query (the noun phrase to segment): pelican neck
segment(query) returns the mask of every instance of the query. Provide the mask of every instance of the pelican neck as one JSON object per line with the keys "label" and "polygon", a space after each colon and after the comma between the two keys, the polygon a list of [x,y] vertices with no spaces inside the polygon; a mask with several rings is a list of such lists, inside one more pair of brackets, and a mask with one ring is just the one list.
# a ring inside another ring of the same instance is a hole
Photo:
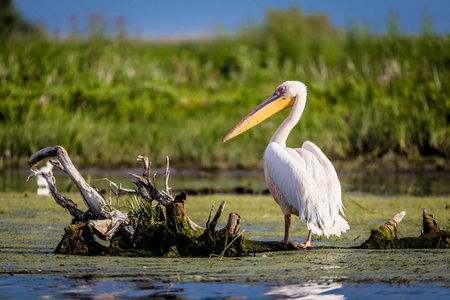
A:
{"label": "pelican neck", "polygon": [[274,142],[278,144],[283,147],[286,147],[286,142],[289,135],[291,131],[300,119],[306,104],[306,94],[304,95],[297,95],[296,99],[289,115],[282,123],[271,138],[270,143]]}

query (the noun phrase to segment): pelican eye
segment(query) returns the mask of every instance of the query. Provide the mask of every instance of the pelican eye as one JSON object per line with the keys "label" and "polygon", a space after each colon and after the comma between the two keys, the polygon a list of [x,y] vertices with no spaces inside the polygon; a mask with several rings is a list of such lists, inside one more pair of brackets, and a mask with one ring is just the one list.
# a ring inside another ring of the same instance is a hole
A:
{"label": "pelican eye", "polygon": [[284,86],[282,86],[278,88],[276,92],[279,94],[284,94],[286,91],[286,87]]}

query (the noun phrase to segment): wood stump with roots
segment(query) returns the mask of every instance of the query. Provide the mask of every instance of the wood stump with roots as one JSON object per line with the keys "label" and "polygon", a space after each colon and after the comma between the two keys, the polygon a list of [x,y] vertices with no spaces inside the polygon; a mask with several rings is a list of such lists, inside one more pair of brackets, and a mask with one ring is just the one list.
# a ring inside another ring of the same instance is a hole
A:
{"label": "wood stump with roots", "polygon": [[[73,164],[66,150],[60,145],[39,150],[30,157],[29,163],[31,170],[28,180],[34,176],[41,175],[46,179],[53,197],[57,204],[68,210],[73,218],[71,225],[65,228],[65,232],[61,241],[55,249],[55,253],[87,255],[106,255],[157,256],[242,256],[254,251],[286,250],[291,249],[282,243],[250,241],[248,246],[240,228],[241,216],[234,212],[229,214],[226,226],[221,229],[215,229],[226,205],[225,200],[220,203],[216,212],[213,217],[215,204],[213,204],[205,227],[199,226],[188,217],[185,210],[187,195],[183,192],[175,197],[170,194],[169,179],[169,159],[166,157],[166,167],[164,176],[165,190],[157,189],[155,183],[155,175],[150,179],[151,165],[147,157],[139,156],[137,160],[143,164],[143,174],[139,175],[131,173],[127,176],[135,185],[136,189],[128,189],[118,185],[106,178],[100,179],[110,182],[109,199],[105,198],[93,185],[88,184]],[[64,171],[75,184],[88,208],[87,212],[81,211],[72,200],[61,195],[56,189],[55,178],[52,172],[44,173],[36,168],[40,161],[52,157],[57,157],[50,161],[52,165]],[[113,192],[117,197],[123,193],[131,194],[136,204],[136,209],[127,213],[122,212],[112,206],[111,196]],[[95,237],[109,242],[108,246],[101,245]]]}
{"label": "wood stump with roots", "polygon": [[[167,156],[164,177],[165,190],[157,189],[155,183],[156,172],[151,179],[151,163],[146,156],[138,156],[137,160],[143,164],[143,174],[139,175],[131,173],[127,176],[137,188],[133,189],[124,188],[105,178],[101,179],[109,182],[108,199],[99,192],[95,186],[88,184],[73,164],[66,150],[61,145],[42,149],[33,154],[28,162],[31,170],[28,180],[34,176],[41,175],[46,179],[53,198],[57,204],[68,210],[73,218],[71,224],[65,228],[62,239],[55,249],[56,253],[82,255],[162,256],[168,257],[179,256],[242,256],[258,252],[297,250],[293,247],[280,242],[266,241],[257,241],[246,239],[240,229],[241,216],[235,212],[229,214],[226,226],[221,229],[215,229],[227,203],[223,200],[214,214],[215,204],[212,205],[205,227],[196,224],[186,215],[187,195],[183,192],[174,197],[170,192],[169,181],[169,160]],[[424,232],[419,238],[397,238],[397,226],[404,215],[404,211],[376,230],[372,230],[372,235],[360,248],[418,248],[422,247],[449,248],[449,233],[439,229],[432,215],[427,214],[424,209]],[[38,162],[51,157],[57,158],[50,160],[52,165],[64,171],[75,184],[88,208],[87,212],[80,210],[74,201],[60,194],[56,188],[56,183],[52,171],[45,173],[37,169]],[[127,213],[121,211],[114,207],[111,199],[113,194],[118,198],[120,194],[129,194],[134,201],[134,208]],[[98,239],[108,241],[107,245],[100,243]]]}
{"label": "wood stump with roots", "polygon": [[433,215],[427,213],[425,208],[423,208],[423,229],[421,235],[417,237],[399,237],[397,230],[399,224],[405,215],[405,211],[398,214],[392,219],[376,229],[372,229],[369,239],[364,242],[359,248],[364,249],[397,249],[414,248],[418,249],[425,248],[434,248],[436,249],[449,248],[450,244],[450,233],[440,229]]}

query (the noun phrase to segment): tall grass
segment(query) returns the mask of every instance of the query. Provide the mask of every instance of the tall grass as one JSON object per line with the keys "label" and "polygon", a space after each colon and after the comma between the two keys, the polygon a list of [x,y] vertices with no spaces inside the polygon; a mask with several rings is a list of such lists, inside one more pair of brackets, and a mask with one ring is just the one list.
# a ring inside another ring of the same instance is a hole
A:
{"label": "tall grass", "polygon": [[275,86],[286,80],[301,80],[308,86],[308,101],[304,115],[287,143],[299,147],[304,140],[312,140],[334,159],[371,159],[390,155],[416,161],[432,155],[448,160],[450,152],[450,95],[449,91],[450,35],[435,35],[426,23],[422,34],[408,35],[401,33],[394,19],[387,34],[379,34],[351,26],[347,31],[337,30],[330,25],[325,15],[304,16],[297,7],[287,11],[268,10],[264,24],[248,25],[235,35],[219,34],[215,38],[181,41],[142,41],[119,36],[114,38],[100,35],[60,39],[38,35],[25,37],[11,36],[0,45],[0,167],[24,165],[31,154],[40,148],[58,144],[64,146],[79,165],[110,167],[130,166],[138,154],[147,155],[155,162],[163,162],[166,155],[171,156],[172,165],[207,168],[261,168],[261,159],[267,142],[288,111],[282,112],[250,131],[225,144],[220,140],[251,109],[273,92]]}

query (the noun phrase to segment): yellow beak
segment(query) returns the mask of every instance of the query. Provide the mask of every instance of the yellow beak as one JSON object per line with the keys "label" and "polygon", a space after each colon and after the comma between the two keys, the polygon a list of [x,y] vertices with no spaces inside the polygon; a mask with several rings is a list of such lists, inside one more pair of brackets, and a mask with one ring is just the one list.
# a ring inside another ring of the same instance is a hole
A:
{"label": "yellow beak", "polygon": [[244,132],[260,123],[277,112],[281,110],[294,104],[295,98],[287,98],[284,94],[279,94],[275,92],[275,93],[260,104],[246,115],[222,140],[223,143],[232,138]]}

